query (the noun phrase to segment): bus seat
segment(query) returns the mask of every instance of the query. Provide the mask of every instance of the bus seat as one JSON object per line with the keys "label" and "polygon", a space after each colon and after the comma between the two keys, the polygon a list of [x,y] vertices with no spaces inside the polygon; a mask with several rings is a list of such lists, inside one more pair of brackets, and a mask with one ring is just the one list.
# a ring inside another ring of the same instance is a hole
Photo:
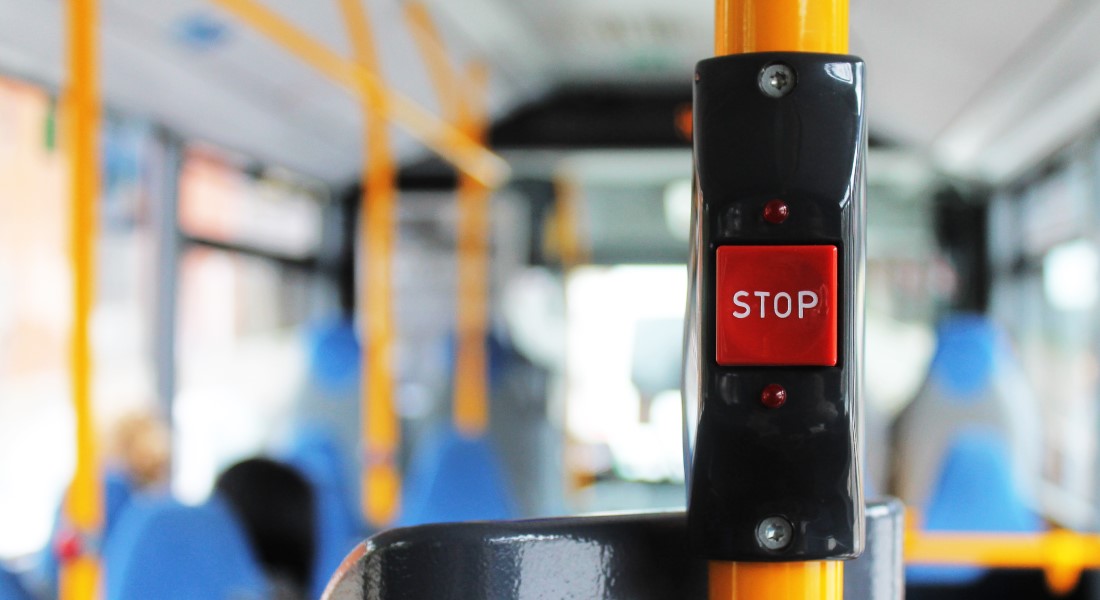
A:
{"label": "bus seat", "polygon": [[[67,528],[64,523],[62,511],[59,507],[49,541],[45,548],[41,551],[37,565],[29,577],[32,583],[32,589],[42,590],[44,596],[55,597],[58,593],[60,566],[59,559],[55,546],[59,537],[65,533]],[[104,473],[104,504],[103,537],[105,541],[110,535],[112,530],[124,508],[129,505],[135,493],[132,484],[126,475],[117,471],[109,470]]]}
{"label": "bus seat", "polygon": [[[1040,417],[1037,405],[1005,334],[993,321],[984,315],[961,314],[944,318],[937,330],[937,344],[925,383],[912,403],[901,414],[894,426],[895,458],[894,474],[895,492],[923,518],[922,528],[929,531],[1022,532],[1041,530],[1041,523],[1031,509],[1040,453]],[[988,572],[982,568],[922,566],[907,569],[907,581],[918,586],[964,586],[974,584]]]}
{"label": "bus seat", "polygon": [[347,470],[345,457],[334,437],[321,428],[311,427],[300,430],[295,436],[284,457],[285,461],[304,475],[313,489],[315,499],[316,551],[311,586],[311,597],[320,597],[328,580],[347,554],[370,533],[360,518],[355,500],[359,496],[345,476]]}
{"label": "bus seat", "polygon": [[358,388],[361,350],[353,322],[343,316],[319,321],[311,325],[306,333],[309,370],[312,379],[325,391],[331,394],[338,394],[349,390],[353,391]]}
{"label": "bus seat", "polygon": [[167,600],[184,600],[196,598],[246,600],[267,598],[267,588],[264,573],[254,557],[244,532],[225,503],[216,497],[199,506],[187,506],[169,499],[134,504],[123,514],[111,539],[106,542],[103,550],[106,578],[106,600],[138,600],[148,598]]}
{"label": "bus seat", "polygon": [[409,467],[401,520],[401,525],[415,525],[428,523],[510,519],[516,516],[515,504],[503,467],[491,441],[487,437],[469,438],[448,427],[426,433],[424,439],[416,451]]}
{"label": "bus seat", "polygon": [[893,492],[907,504],[922,511],[927,510],[933,490],[942,479],[948,456],[962,432],[977,428],[997,437],[1016,493],[1026,505],[1033,505],[1041,452],[1039,408],[1030,387],[1004,333],[991,319],[981,315],[962,314],[944,318],[937,330],[937,346],[925,382],[916,397],[900,414],[893,426]]}
{"label": "bus seat", "polygon": [[[1043,529],[1041,521],[1028,507],[1019,493],[1009,461],[1009,453],[1002,437],[993,431],[975,428],[960,433],[949,450],[939,478],[923,514],[922,529],[929,531],[966,531],[1033,532]],[[917,584],[945,584],[960,585],[974,582],[985,574],[986,570],[979,567],[922,567],[908,568],[907,581]]]}
{"label": "bus seat", "polygon": [[26,591],[18,579],[15,574],[0,566],[0,600],[33,600],[32,596]]}

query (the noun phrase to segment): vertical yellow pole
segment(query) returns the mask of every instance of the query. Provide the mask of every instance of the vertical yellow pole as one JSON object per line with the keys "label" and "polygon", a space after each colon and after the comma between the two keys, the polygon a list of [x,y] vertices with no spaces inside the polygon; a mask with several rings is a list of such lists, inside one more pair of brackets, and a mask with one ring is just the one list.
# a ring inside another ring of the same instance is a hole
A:
{"label": "vertical yellow pole", "polygon": [[716,55],[777,51],[843,54],[848,52],[849,22],[849,0],[716,0]]}
{"label": "vertical yellow pole", "polygon": [[[490,293],[490,216],[492,188],[460,171],[458,183],[456,350],[453,378],[453,420],[456,428],[464,437],[475,438],[484,435],[488,427],[489,411],[488,363],[486,347]],[[482,65],[473,64],[464,76],[451,64],[440,35],[433,23],[428,10],[421,2],[413,1],[405,4],[405,12],[414,38],[419,46],[445,117],[474,142],[484,144],[487,119],[485,100],[488,72]]]}
{"label": "vertical yellow pole", "polygon": [[[468,437],[480,437],[487,429],[489,416],[488,361],[486,353],[490,281],[490,205],[492,189],[462,172],[459,176],[458,199],[459,209],[457,267],[458,278],[457,331],[457,349],[455,362],[454,383],[453,418],[458,431]],[[479,142],[483,142],[486,117],[483,100],[472,100],[461,111],[460,129]],[[487,70],[476,64],[471,69],[470,78],[482,96],[487,83]]]}
{"label": "vertical yellow pole", "polygon": [[[716,0],[715,49],[717,55],[775,51],[843,54],[848,52],[848,0]],[[843,597],[843,561],[823,561],[783,563],[736,563],[713,560],[710,564],[710,600],[838,600]]]}
{"label": "vertical yellow pole", "polygon": [[[396,165],[391,151],[387,122],[382,112],[371,108],[387,105],[383,86],[363,87],[362,105],[365,134],[363,173],[364,178],[360,228],[360,238],[365,245],[366,273],[360,273],[360,295],[365,305],[365,317],[360,326],[365,328],[367,341],[363,352],[362,427],[366,456],[362,486],[364,516],[371,525],[381,528],[392,524],[398,516],[401,486],[396,457],[400,440],[400,423],[395,407],[393,361],[395,334],[393,303],[392,267],[396,228]],[[369,18],[361,0],[338,0],[356,61],[364,71],[381,74],[380,64],[374,47]]]}
{"label": "vertical yellow pole", "polygon": [[[68,0],[67,5],[68,60],[69,76],[63,99],[65,136],[64,140],[69,168],[70,224],[70,256],[73,276],[72,287],[73,317],[71,326],[70,355],[71,382],[76,436],[76,467],[64,506],[67,519],[82,541],[98,539],[102,518],[102,502],[92,408],[90,321],[95,285],[95,238],[97,226],[96,206],[99,189],[98,141],[99,111],[97,76],[97,38],[98,18],[96,0]],[[59,595],[66,600],[89,600],[98,596],[99,570],[93,547],[82,542],[79,555],[63,562]]]}

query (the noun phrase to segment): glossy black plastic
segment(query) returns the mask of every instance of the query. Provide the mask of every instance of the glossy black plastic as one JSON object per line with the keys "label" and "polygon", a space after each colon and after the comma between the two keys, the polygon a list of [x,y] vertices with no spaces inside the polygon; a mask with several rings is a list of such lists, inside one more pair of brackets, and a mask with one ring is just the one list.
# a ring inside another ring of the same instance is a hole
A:
{"label": "glossy black plastic", "polygon": [[[494,599],[703,600],[707,598],[707,562],[692,555],[688,547],[686,516],[681,512],[557,518],[521,521],[426,525],[383,532],[366,541],[351,554],[331,580],[325,600],[459,600]],[[901,551],[902,507],[896,500],[870,505],[866,512],[869,552],[845,567],[845,597],[866,600],[901,600],[903,587]]]}
{"label": "glossy black plastic", "polygon": [[[713,58],[697,64],[693,137],[697,172],[693,264],[694,315],[689,315],[689,355],[694,355],[696,372],[684,376],[698,386],[685,392],[689,461],[689,533],[694,550],[705,558],[744,561],[784,561],[856,557],[863,545],[863,505],[859,464],[859,405],[862,357],[863,165],[866,142],[863,94],[864,63],[855,57],[801,53],[762,53]],[[715,251],[720,245],[835,244],[840,253],[838,363],[835,367],[720,367],[715,361]],[[755,532],[762,518],[782,516],[795,526],[791,545],[777,551],[762,549]],[[785,96],[773,99],[760,91],[760,70],[774,63],[787,64],[796,74],[796,86]],[[761,391],[772,382],[787,388],[788,402],[775,410],[760,404]],[[790,216],[780,224],[767,223],[762,214],[765,204],[776,198],[788,203]]]}

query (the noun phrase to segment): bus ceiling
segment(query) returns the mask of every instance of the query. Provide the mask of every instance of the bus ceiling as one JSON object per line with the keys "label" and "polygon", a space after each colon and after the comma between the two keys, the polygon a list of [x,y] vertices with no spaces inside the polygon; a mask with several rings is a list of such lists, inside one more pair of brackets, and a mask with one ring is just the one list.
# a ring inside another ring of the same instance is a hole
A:
{"label": "bus ceiling", "polygon": [[[1012,178],[1062,147],[1091,121],[1100,93],[1100,48],[1091,37],[1100,27],[1100,3],[1076,1],[1036,0],[1005,10],[1001,1],[853,3],[851,51],[874,63],[867,94],[873,140],[925,157],[932,168],[958,178],[996,184]],[[112,0],[105,2],[101,24],[103,94],[108,107],[154,120],[189,139],[201,140],[335,184],[354,182],[362,165],[356,97],[210,0],[158,1]],[[599,140],[599,128],[585,128],[579,139],[561,140],[562,128],[543,128],[562,118],[600,120],[600,114],[570,114],[568,96],[578,93],[605,98],[609,107],[628,103],[644,113],[690,93],[689,77],[694,59],[707,53],[713,27],[712,3],[636,0],[626,12],[604,3],[500,0],[428,1],[448,44],[462,58],[488,58],[492,76],[488,102],[494,124],[490,140],[522,147],[607,144],[627,147],[676,139],[673,122],[660,131],[640,131]],[[0,72],[59,89],[62,75],[62,3],[0,1]],[[442,114],[423,66],[397,0],[373,2],[383,71],[390,86],[436,115]],[[262,4],[342,56],[351,58],[337,3],[263,0]],[[424,157],[423,145],[400,131],[395,139],[397,155],[404,164]]]}

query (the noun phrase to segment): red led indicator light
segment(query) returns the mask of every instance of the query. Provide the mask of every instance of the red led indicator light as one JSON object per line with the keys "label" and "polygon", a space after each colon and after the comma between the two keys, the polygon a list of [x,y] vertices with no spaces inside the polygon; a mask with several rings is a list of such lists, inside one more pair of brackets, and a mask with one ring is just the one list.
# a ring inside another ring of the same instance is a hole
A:
{"label": "red led indicator light", "polygon": [[768,222],[774,224],[778,224],[782,223],[789,217],[790,211],[789,207],[786,202],[776,199],[768,202],[763,209],[763,218]]}
{"label": "red led indicator light", "polygon": [[787,402],[787,393],[784,387],[777,384],[770,384],[764,388],[761,397],[761,402],[765,407],[773,409],[782,407]]}

